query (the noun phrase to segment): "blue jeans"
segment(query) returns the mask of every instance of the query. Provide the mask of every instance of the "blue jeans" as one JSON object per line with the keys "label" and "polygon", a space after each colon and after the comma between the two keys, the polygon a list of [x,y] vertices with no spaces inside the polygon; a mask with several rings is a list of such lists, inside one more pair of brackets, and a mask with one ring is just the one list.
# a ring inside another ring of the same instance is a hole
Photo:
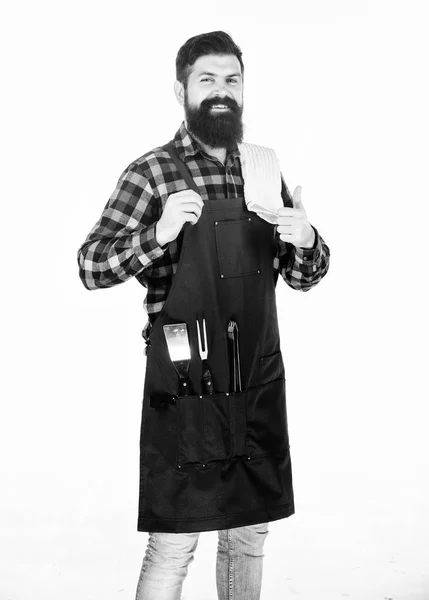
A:
{"label": "blue jeans", "polygon": [[[261,591],[262,577],[263,546],[268,532],[268,523],[254,525],[223,530],[218,530],[218,543],[216,567],[216,578],[217,592],[219,600],[259,600]],[[140,575],[137,588],[136,600],[180,600],[183,583],[197,546],[200,533],[157,533],[149,533],[149,540]]]}

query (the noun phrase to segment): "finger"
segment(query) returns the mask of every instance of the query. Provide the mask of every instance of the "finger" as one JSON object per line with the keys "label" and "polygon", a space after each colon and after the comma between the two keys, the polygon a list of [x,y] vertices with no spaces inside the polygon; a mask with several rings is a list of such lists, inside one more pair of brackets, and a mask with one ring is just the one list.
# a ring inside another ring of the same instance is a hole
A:
{"label": "finger", "polygon": [[288,229],[286,230],[290,230],[292,227],[295,231],[296,230],[303,227],[305,223],[304,218],[302,217],[288,218],[290,217],[278,217],[277,224],[278,227],[282,228],[283,227]]}
{"label": "finger", "polygon": [[303,209],[302,201],[301,198],[302,188],[301,186],[297,186],[294,191],[293,194],[293,207],[299,209]]}
{"label": "finger", "polygon": [[278,225],[277,228],[277,232],[280,234],[291,235],[293,231],[292,230],[292,226],[290,225]]}
{"label": "finger", "polygon": [[280,234],[279,237],[283,242],[286,242],[292,244],[296,246],[298,243],[298,239],[296,235],[292,234]]}
{"label": "finger", "polygon": [[184,212],[189,213],[191,212],[195,214],[199,217],[201,216],[202,210],[202,206],[195,202],[186,202],[180,205],[180,209]]}
{"label": "finger", "polygon": [[277,221],[277,225],[280,226],[289,227],[293,226],[296,222],[296,219],[287,217],[278,217]]}
{"label": "finger", "polygon": [[183,216],[183,223],[188,222],[189,222],[193,225],[194,225],[198,222],[199,218],[193,213],[184,213]]}
{"label": "finger", "polygon": [[286,207],[281,207],[283,208],[278,209],[277,214],[279,218],[283,217],[294,218],[301,216],[305,211],[302,209]]}

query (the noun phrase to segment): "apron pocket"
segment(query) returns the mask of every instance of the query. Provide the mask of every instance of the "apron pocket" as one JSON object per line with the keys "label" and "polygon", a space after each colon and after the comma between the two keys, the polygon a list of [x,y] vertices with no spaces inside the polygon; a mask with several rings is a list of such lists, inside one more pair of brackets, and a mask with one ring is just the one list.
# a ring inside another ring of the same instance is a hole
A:
{"label": "apron pocket", "polygon": [[178,456],[179,464],[196,463],[205,464],[210,461],[227,460],[235,456],[247,455],[246,440],[246,417],[245,394],[223,394],[181,397],[177,398],[176,402],[178,413]]}
{"label": "apron pocket", "polygon": [[270,355],[262,356],[260,359],[260,372],[259,383],[262,384],[268,383],[275,380],[280,379],[285,377],[284,363],[283,362],[281,350]]}
{"label": "apron pocket", "polygon": [[178,423],[177,425],[178,437],[178,460],[179,464],[201,462],[202,449],[201,426],[201,398],[198,396],[188,396],[186,397],[180,397],[176,399]]}
{"label": "apron pocket", "polygon": [[247,440],[249,451],[252,456],[282,453],[288,448],[289,442],[288,438],[285,387],[285,379],[280,379],[263,385],[248,389],[247,394]]}
{"label": "apron pocket", "polygon": [[[216,250],[221,278],[248,275],[255,274],[260,272],[260,265],[257,247],[255,243],[255,237],[252,220],[251,217],[239,220],[215,221],[215,228]],[[246,248],[246,252],[243,252],[243,248]]]}
{"label": "apron pocket", "polygon": [[230,454],[230,402],[229,397],[224,394],[204,396],[201,399],[203,420],[202,424],[203,454],[202,458],[204,463],[210,460],[224,460],[228,458]]}

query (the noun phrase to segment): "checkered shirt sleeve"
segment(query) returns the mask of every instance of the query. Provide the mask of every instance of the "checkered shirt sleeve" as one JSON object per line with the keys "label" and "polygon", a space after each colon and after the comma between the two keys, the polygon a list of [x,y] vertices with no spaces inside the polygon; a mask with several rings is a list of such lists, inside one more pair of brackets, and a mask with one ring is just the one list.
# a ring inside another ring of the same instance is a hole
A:
{"label": "checkered shirt sleeve", "polygon": [[154,261],[163,256],[164,252],[156,241],[155,234],[156,222],[159,218],[159,207],[154,195],[150,182],[141,171],[138,165],[131,165],[121,175],[116,188],[105,207],[100,218],[94,226],[78,253],[78,260],[82,282],[87,289],[105,288],[121,283],[142,271]]}
{"label": "checkered shirt sleeve", "polygon": [[[329,268],[330,256],[330,252],[329,248],[315,227],[312,226],[315,232],[315,240],[313,248],[301,248],[280,240],[279,234],[277,234],[277,254],[274,260],[274,269],[277,274],[280,274],[285,281],[291,288],[301,291],[308,291],[317,285],[326,274]],[[282,175],[282,196],[284,205],[288,207],[293,207],[292,197]]]}

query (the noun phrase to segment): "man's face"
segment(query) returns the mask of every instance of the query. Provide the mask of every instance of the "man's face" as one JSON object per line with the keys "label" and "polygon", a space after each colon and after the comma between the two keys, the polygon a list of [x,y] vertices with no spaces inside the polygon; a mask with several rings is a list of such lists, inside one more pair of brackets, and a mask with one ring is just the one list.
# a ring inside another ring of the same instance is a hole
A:
{"label": "man's face", "polygon": [[186,88],[182,90],[187,128],[202,142],[210,147],[232,149],[238,143],[242,141],[243,133],[242,113],[243,109],[243,84],[240,63],[235,55],[207,55],[201,57],[195,62],[189,75]]}

